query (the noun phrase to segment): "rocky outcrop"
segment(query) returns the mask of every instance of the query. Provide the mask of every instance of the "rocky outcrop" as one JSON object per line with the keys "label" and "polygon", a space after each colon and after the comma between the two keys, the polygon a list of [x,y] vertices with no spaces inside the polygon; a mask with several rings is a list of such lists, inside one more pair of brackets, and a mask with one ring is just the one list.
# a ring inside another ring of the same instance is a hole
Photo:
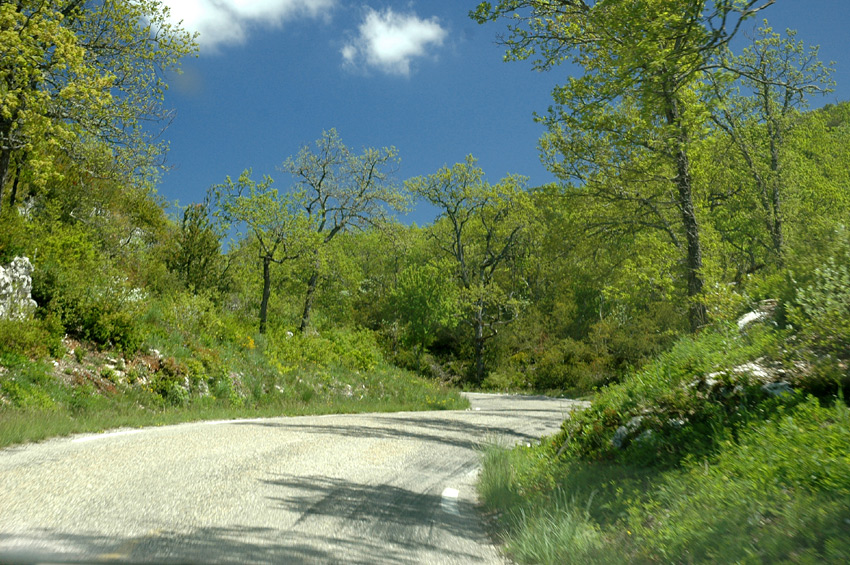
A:
{"label": "rocky outcrop", "polygon": [[744,315],[737,320],[737,325],[739,330],[743,330],[753,323],[762,322],[768,322],[773,320],[778,303],[778,301],[774,299],[762,300],[756,309]]}
{"label": "rocky outcrop", "polygon": [[36,302],[31,299],[33,266],[27,257],[16,257],[10,264],[4,267],[0,266],[0,319],[15,320],[21,320],[31,316],[37,306]]}

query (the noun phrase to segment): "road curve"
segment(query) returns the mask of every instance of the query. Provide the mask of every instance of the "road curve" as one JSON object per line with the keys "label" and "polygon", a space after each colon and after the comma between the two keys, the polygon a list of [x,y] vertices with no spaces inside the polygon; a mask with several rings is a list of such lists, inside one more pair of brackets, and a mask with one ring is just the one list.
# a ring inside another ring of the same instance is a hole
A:
{"label": "road curve", "polygon": [[488,441],[529,442],[556,431],[567,414],[581,403],[569,400],[503,395],[468,394],[473,408],[463,411],[323,416],[208,422],[80,436],[0,450],[0,563],[360,563],[503,563],[502,559],[485,535],[475,511],[474,483],[479,461],[478,446]]}

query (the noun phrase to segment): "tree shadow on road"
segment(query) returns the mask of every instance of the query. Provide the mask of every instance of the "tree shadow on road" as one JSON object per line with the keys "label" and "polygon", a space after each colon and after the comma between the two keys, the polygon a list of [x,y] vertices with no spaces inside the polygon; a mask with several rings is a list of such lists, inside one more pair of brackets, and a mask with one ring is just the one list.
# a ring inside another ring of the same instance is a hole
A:
{"label": "tree shadow on road", "polygon": [[[297,565],[319,563],[349,563],[353,565],[384,563],[412,564],[421,562],[414,554],[397,552],[396,547],[381,540],[364,537],[345,537],[297,532],[281,532],[277,529],[250,527],[232,527],[228,528],[201,528],[188,532],[158,532],[154,535],[134,537],[115,537],[96,535],[72,534],[49,530],[31,531],[29,536],[0,534],[0,546],[36,548],[23,551],[0,551],[0,563],[11,565],[107,563],[183,565],[196,564],[258,564],[281,563]],[[464,563],[464,556],[459,554],[452,558]]]}
{"label": "tree shadow on road", "polygon": [[460,563],[475,562],[481,555],[468,551],[471,544],[489,545],[490,541],[481,527],[474,505],[470,502],[442,496],[442,484],[418,485],[424,492],[386,484],[365,484],[321,476],[302,477],[294,476],[282,476],[262,482],[268,485],[281,488],[282,496],[268,498],[271,502],[286,511],[300,516],[293,528],[309,530],[334,524],[337,529],[335,538],[341,540],[359,536],[378,544],[382,549],[372,550],[366,562],[393,563],[403,555],[415,562],[451,561]]}

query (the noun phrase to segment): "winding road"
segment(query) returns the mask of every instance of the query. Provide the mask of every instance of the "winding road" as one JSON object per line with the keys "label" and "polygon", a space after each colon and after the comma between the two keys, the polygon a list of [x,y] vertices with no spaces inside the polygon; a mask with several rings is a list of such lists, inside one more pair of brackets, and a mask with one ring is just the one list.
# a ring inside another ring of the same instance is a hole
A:
{"label": "winding road", "polygon": [[343,415],[207,422],[78,436],[0,450],[0,563],[384,563],[504,563],[503,559],[487,537],[475,508],[474,484],[479,464],[479,446],[489,441],[531,442],[556,431],[569,412],[582,403],[570,400],[506,395],[468,394],[472,409],[460,411]]}

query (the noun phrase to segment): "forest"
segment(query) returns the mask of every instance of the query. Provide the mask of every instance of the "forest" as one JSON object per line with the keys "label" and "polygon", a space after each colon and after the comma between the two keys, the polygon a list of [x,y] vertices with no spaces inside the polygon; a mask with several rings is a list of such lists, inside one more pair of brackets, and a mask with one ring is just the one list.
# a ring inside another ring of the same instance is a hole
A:
{"label": "forest", "polygon": [[[163,76],[197,51],[196,37],[168,24],[157,1],[3,0],[0,8],[0,266],[25,256],[31,264],[31,306],[8,309],[0,323],[0,445],[80,431],[211,417],[464,407],[459,389],[541,393],[589,398],[593,405],[535,447],[486,451],[481,496],[498,514],[510,555],[523,562],[848,562],[848,391],[850,373],[850,103],[821,104],[833,86],[832,69],[804,39],[769,27],[770,0],[501,1],[473,6],[469,16],[497,32],[506,20],[505,58],[546,72],[570,61],[584,72],[554,87],[552,106],[535,117],[545,128],[540,155],[558,182],[532,187],[522,175],[490,180],[472,155],[424,176],[399,180],[396,148],[348,148],[337,130],[321,131],[296,154],[282,157],[277,178],[239,171],[209,189],[204,201],[178,207],[156,193],[166,149],[156,128],[169,120]],[[402,224],[395,215],[424,200],[439,212],[429,225]],[[743,22],[757,30],[749,44],[732,50]]]}

